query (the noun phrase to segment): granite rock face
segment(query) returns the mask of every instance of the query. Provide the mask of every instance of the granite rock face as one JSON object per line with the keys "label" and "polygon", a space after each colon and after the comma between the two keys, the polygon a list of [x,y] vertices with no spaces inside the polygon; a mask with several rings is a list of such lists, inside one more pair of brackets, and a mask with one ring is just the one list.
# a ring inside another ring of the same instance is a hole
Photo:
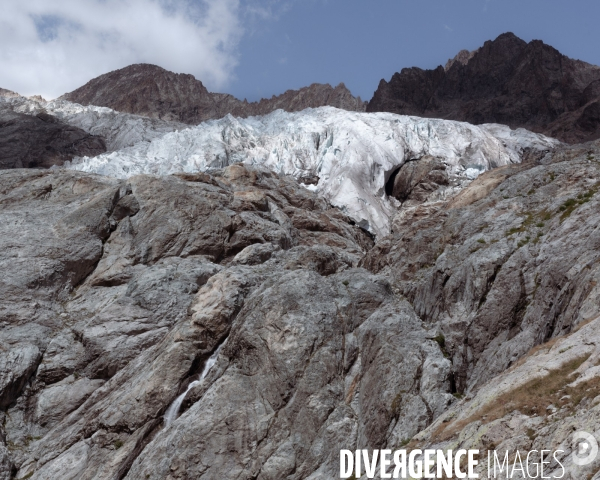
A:
{"label": "granite rock face", "polygon": [[[558,337],[534,350],[511,368],[482,387],[476,394],[456,403],[427,429],[414,438],[411,448],[476,449],[483,453],[478,470],[481,479],[499,478],[488,475],[488,464],[494,469],[494,456],[486,453],[495,450],[501,463],[507,452],[512,461],[508,469],[513,478],[521,478],[518,463],[513,467],[516,450],[526,452],[552,449],[556,457],[547,454],[544,476],[572,480],[586,478],[597,479],[600,472],[600,457],[586,465],[577,465],[572,458],[579,450],[573,436],[574,432],[588,432],[597,438],[600,433],[600,357],[599,318],[595,316],[582,324],[573,332],[563,337]],[[540,462],[540,456],[534,454],[530,463]],[[536,467],[530,464],[532,474]]]}
{"label": "granite rock face", "polygon": [[154,118],[191,124],[197,124],[206,120],[222,118],[228,114],[239,117],[244,117],[267,114],[277,109],[296,111],[328,105],[343,109],[355,111],[365,111],[366,103],[352,95],[343,83],[333,88],[327,84],[315,84],[296,90],[289,90],[278,96],[256,102],[241,101],[231,95],[209,92],[200,81],[188,74],[177,74],[154,65],[144,64],[135,64],[103,75],[92,80],[85,85],[59,98],[83,105],[105,106],[117,111],[141,115]]}
{"label": "granite rock face", "polygon": [[[0,471],[6,478],[63,479],[173,479],[177,478],[318,479],[338,477],[340,448],[400,448],[412,438],[410,446],[488,445],[516,441],[568,443],[571,426],[596,428],[597,338],[600,237],[597,226],[600,144],[560,148],[540,159],[487,171],[451,199],[401,204],[394,218],[392,235],[374,242],[346,216],[290,177],[239,164],[211,172],[165,176],[137,175],[124,181],[78,171],[9,170],[2,172],[0,260],[4,274],[0,288],[0,394],[3,404],[0,432]],[[583,381],[583,398],[552,418],[515,404],[513,409],[482,417],[509,392],[566,365],[569,381],[561,388],[572,389]],[[424,177],[416,168],[403,184],[420,186],[439,166],[432,160]],[[182,393],[180,413],[167,427],[162,416]],[[566,462],[572,480],[582,472]]]}
{"label": "granite rock face", "polygon": [[444,67],[440,66],[434,70],[423,70],[419,68],[406,68],[392,76],[389,82],[382,80],[367,107],[368,112],[386,111],[401,114],[466,121],[474,124],[499,123],[543,133],[569,143],[591,140],[600,137],[600,122],[598,114],[600,102],[600,67],[566,57],[553,48],[538,40],[528,43],[507,32],[473,52],[462,51]]}
{"label": "granite rock face", "polygon": [[[33,478],[122,478],[147,442],[162,431],[162,415],[173,399],[199,373],[208,355],[228,336],[235,335],[228,340],[219,361],[229,358],[252,370],[257,347],[244,332],[257,328],[272,332],[273,362],[280,362],[279,378],[272,377],[266,364],[255,386],[256,402],[272,387],[270,401],[280,397],[278,409],[306,375],[306,395],[297,400],[296,408],[307,408],[318,392],[328,404],[342,402],[342,369],[352,367],[359,352],[353,340],[346,366],[336,350],[347,335],[339,322],[348,321],[348,335],[366,321],[379,305],[397,302],[385,280],[354,268],[373,241],[340,212],[289,178],[237,165],[211,175],[202,174],[165,177],[137,176],[126,182],[78,172],[13,170],[2,173],[2,314],[0,368],[3,444],[9,447],[8,458],[20,477],[37,470]],[[398,330],[417,320],[409,306],[397,320]],[[240,314],[246,302],[264,303],[265,317],[257,317],[254,308]],[[289,328],[289,347],[281,351],[278,328]],[[337,366],[321,371],[321,355],[334,357]],[[304,374],[305,348],[316,356],[312,367]],[[316,408],[316,422],[326,421],[325,406]],[[336,399],[328,399],[331,374],[335,382]],[[430,356],[444,358],[430,345]],[[299,364],[286,364],[291,354]],[[304,300],[313,294],[314,305]],[[360,306],[352,307],[353,295]]]}

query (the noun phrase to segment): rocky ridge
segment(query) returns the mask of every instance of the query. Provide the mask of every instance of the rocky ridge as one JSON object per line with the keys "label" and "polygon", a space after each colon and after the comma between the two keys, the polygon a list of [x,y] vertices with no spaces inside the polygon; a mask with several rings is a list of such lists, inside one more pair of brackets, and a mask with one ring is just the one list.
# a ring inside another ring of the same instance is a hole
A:
{"label": "rocky ridge", "polygon": [[472,52],[462,51],[444,67],[440,66],[434,70],[423,70],[417,67],[407,68],[393,75],[389,82],[382,79],[367,107],[368,112],[386,111],[400,114],[465,121],[475,124],[497,123],[526,128],[571,143],[578,143],[600,137],[600,67],[566,57],[555,49],[538,40],[527,43],[511,33],[505,33]]}
{"label": "rocky ridge", "polygon": [[[40,98],[24,97],[16,95],[9,97],[0,97],[0,111],[9,114],[51,117],[62,124],[66,124],[103,140],[106,146],[104,151],[111,152],[123,149],[142,142],[148,142],[165,134],[187,128],[185,124],[149,118],[142,116],[117,112],[106,107],[84,106],[60,100],[46,101]],[[6,135],[5,143],[10,143],[11,135]]]}
{"label": "rocky ridge", "polygon": [[144,64],[135,64],[97,77],[78,89],[63,95],[59,99],[86,105],[105,106],[117,111],[190,124],[197,124],[207,120],[221,118],[229,114],[238,117],[244,117],[268,114],[275,110],[296,111],[328,105],[351,111],[365,111],[366,103],[359,98],[353,96],[343,83],[335,87],[316,83],[298,90],[289,90],[280,95],[254,102],[242,101],[228,94],[214,93],[209,92],[200,81],[188,74],[177,74],[154,65]]}

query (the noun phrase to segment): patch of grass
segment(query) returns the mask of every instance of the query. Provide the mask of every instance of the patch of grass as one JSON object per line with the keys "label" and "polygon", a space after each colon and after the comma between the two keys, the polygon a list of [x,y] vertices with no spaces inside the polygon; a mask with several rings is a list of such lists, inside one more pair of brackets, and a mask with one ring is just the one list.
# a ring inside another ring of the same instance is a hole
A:
{"label": "patch of grass", "polygon": [[404,392],[399,392],[395,397],[392,402],[391,407],[392,414],[394,418],[398,418],[401,412],[403,395]]}
{"label": "patch of grass", "polygon": [[407,445],[411,442],[412,439],[410,438],[406,438],[401,441],[400,446],[403,447]]}
{"label": "patch of grass", "polygon": [[541,228],[542,228],[546,225],[542,222],[538,222],[536,225],[536,227]]}
{"label": "patch of grass", "polygon": [[518,227],[514,227],[510,229],[506,232],[506,236],[509,236],[514,234],[517,233],[523,232],[527,230],[527,228],[533,224],[535,220],[534,215],[533,213],[527,213],[525,218],[521,225]]}
{"label": "patch of grass", "polygon": [[565,219],[570,216],[573,211],[579,206],[590,201],[590,200],[596,192],[597,190],[596,188],[592,188],[585,193],[577,195],[577,198],[571,198],[567,200],[559,207],[559,211],[563,212],[560,218],[562,222]]}
{"label": "patch of grass", "polygon": [[528,428],[526,432],[527,435],[532,442],[534,440],[536,436],[535,433],[536,433],[534,429],[530,428]]}
{"label": "patch of grass", "polygon": [[566,387],[564,393],[571,398],[565,399],[565,403],[572,409],[576,407],[586,398],[592,399],[599,395],[600,395],[600,378],[596,377],[586,382],[583,382],[574,387]]}
{"label": "patch of grass", "polygon": [[444,335],[440,332],[440,333],[433,338],[433,339],[439,346],[444,356],[444,357],[449,358],[449,355],[445,348],[445,339]]}
{"label": "patch of grass", "polygon": [[563,205],[562,204],[559,208],[560,211],[565,211],[565,210],[574,206],[577,205],[578,201],[576,199],[570,198],[572,199],[568,199]]}
{"label": "patch of grass", "polygon": [[349,281],[345,280],[341,283],[343,283],[343,285],[347,286],[349,285]]}
{"label": "patch of grass", "polygon": [[113,444],[116,450],[120,449],[123,445],[123,443],[122,441],[118,439]]}
{"label": "patch of grass", "polygon": [[[544,377],[532,380],[513,390],[500,395],[491,403],[485,405],[467,419],[449,424],[444,428],[440,428],[434,434],[444,440],[450,439],[470,423],[477,421],[481,421],[486,424],[503,417],[515,410],[528,415],[544,415],[549,404],[560,405],[560,398],[566,394],[571,396],[572,406],[576,406],[586,396],[593,398],[593,394],[588,391],[590,382],[586,382],[585,386],[581,385],[575,388],[567,388],[566,385],[574,381],[572,374],[590,355],[586,355],[575,359],[567,363],[558,369],[549,371]],[[600,379],[595,379],[598,391],[600,394]]]}
{"label": "patch of grass", "polygon": [[31,478],[34,474],[34,472],[30,472],[30,473],[26,475],[23,477],[21,478],[23,479],[27,479]]}
{"label": "patch of grass", "polygon": [[520,248],[530,242],[530,237],[528,236],[526,236],[525,239],[522,240],[518,242],[518,248]]}
{"label": "patch of grass", "polygon": [[482,238],[481,238],[477,240],[477,242],[482,244],[486,244],[486,241]]}
{"label": "patch of grass", "polygon": [[527,194],[528,195],[532,195],[536,193],[536,190],[534,189],[532,189],[528,191]]}
{"label": "patch of grass", "polygon": [[457,392],[456,392],[452,394],[455,398],[459,399],[459,400],[464,398],[464,394]]}

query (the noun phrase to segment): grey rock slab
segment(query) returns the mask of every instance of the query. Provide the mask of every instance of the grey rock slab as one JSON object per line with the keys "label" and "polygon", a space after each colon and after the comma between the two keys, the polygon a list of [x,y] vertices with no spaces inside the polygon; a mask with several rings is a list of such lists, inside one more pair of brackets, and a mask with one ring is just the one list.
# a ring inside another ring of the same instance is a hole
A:
{"label": "grey rock slab", "polygon": [[38,395],[35,410],[35,421],[43,427],[51,427],[80,406],[92,392],[104,384],[104,380],[92,380],[85,378],[76,379],[74,376],[69,376],[63,380],[46,388]]}
{"label": "grey rock slab", "polygon": [[0,408],[5,408],[11,404],[19,395],[25,384],[35,372],[41,357],[41,352],[36,346],[29,344],[19,345],[19,349],[9,350],[4,346],[0,352]]}
{"label": "grey rock slab", "polygon": [[[169,475],[214,478],[305,478],[324,466],[330,476],[339,468],[338,449],[360,445],[372,447],[385,443],[389,427],[397,418],[412,415],[411,410],[395,412],[392,406],[395,396],[403,388],[418,395],[418,388],[429,402],[449,390],[446,361],[436,343],[427,339],[419,320],[406,302],[397,305],[386,281],[359,269],[324,277],[313,271],[297,270],[283,273],[275,282],[266,282],[249,296],[237,316],[213,375],[190,393],[192,405],[168,428],[160,432],[133,464],[127,478],[165,478]],[[422,360],[428,357],[436,358],[443,371],[440,384],[419,379]],[[347,335],[356,335],[359,354],[345,348]],[[354,365],[360,356],[362,366],[347,373],[345,365]],[[442,410],[435,404],[430,415],[435,416]],[[349,362],[345,360],[347,354],[355,359]],[[423,417],[422,427],[429,422]],[[230,446],[223,451],[223,442]]]}

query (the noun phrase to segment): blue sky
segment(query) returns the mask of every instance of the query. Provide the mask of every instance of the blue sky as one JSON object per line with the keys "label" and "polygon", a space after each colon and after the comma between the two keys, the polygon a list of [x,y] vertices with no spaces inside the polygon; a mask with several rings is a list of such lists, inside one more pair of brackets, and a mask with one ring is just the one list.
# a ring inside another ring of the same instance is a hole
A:
{"label": "blue sky", "polygon": [[212,91],[229,92],[240,98],[256,100],[316,82],[335,85],[343,81],[353,93],[368,101],[382,78],[389,79],[393,73],[407,67],[433,68],[444,63],[462,49],[475,49],[504,32],[511,31],[525,40],[540,39],[569,56],[600,65],[600,1],[594,0],[335,0],[2,0],[3,12],[0,18],[0,86],[26,95],[41,94],[49,99],[79,87],[95,76],[134,63],[153,63],[176,72],[193,74]]}
{"label": "blue sky", "polygon": [[461,49],[473,50],[504,32],[511,31],[525,40],[540,39],[569,56],[600,65],[600,2],[594,0],[584,1],[528,0],[410,0],[305,0],[292,3],[287,11],[280,13],[277,20],[265,21],[260,29],[247,34],[240,45],[238,66],[228,91],[241,98],[255,99],[315,82],[336,84],[341,82],[365,100],[371,97],[381,78],[389,79],[393,73],[404,67],[434,68],[453,56]]}

